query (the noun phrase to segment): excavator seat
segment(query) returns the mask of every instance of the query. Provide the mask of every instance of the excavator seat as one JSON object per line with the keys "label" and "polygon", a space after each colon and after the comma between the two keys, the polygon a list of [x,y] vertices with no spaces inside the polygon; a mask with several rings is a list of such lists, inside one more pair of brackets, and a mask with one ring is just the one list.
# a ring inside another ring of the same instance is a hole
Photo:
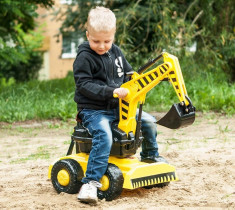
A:
{"label": "excavator seat", "polygon": [[[116,157],[126,157],[131,156],[135,154],[142,141],[143,137],[142,138],[142,133],[140,133],[140,137],[141,141],[137,144],[135,140],[135,135],[134,137],[133,133],[129,133],[129,136],[127,137],[126,133],[122,131],[118,128],[118,122],[113,122],[111,127],[113,135],[113,142],[110,154]],[[71,142],[67,155],[71,155],[73,150],[74,145],[76,145],[76,153],[81,153],[81,152],[89,154],[92,146],[92,137],[87,130],[83,127],[81,122],[77,122],[77,126],[74,127],[74,131],[71,137]]]}

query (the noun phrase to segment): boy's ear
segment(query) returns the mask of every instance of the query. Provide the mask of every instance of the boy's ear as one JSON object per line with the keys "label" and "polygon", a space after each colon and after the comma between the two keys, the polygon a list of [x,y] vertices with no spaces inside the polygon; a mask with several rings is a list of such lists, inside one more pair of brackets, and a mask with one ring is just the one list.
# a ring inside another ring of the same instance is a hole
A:
{"label": "boy's ear", "polygon": [[87,30],[86,32],[86,36],[88,41],[89,41],[89,34]]}

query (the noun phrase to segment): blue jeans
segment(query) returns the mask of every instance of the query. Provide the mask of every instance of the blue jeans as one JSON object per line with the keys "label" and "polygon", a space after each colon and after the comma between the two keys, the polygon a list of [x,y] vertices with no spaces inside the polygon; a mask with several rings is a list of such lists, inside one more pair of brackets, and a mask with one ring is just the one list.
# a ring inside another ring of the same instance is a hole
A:
{"label": "blue jeans", "polygon": [[[119,116],[119,109],[101,110],[84,109],[80,112],[79,116],[82,120],[83,126],[88,129],[89,132],[92,136],[92,146],[89,157],[88,162],[87,168],[86,175],[82,180],[83,183],[87,183],[92,180],[99,181],[106,171],[107,169],[109,156],[112,144],[112,136],[111,125],[114,120],[118,120]],[[142,152],[140,153],[141,157],[145,157],[154,155],[158,157],[158,146],[156,140],[157,135],[156,124],[156,119],[152,116],[146,113],[147,112],[142,112],[142,119],[141,117],[142,125],[142,132],[144,139],[142,143]]]}

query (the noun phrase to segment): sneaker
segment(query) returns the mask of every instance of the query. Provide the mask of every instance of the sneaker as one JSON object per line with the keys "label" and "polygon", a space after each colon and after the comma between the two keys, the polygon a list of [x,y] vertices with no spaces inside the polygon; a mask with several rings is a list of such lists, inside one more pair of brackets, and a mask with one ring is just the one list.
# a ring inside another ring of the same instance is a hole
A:
{"label": "sneaker", "polygon": [[96,203],[98,201],[97,192],[97,188],[100,188],[102,186],[99,182],[95,181],[90,181],[89,183],[83,184],[80,190],[77,198],[81,201],[83,202],[90,203]]}
{"label": "sneaker", "polygon": [[150,156],[146,157],[143,157],[141,158],[141,162],[151,163],[160,162],[168,163],[168,161],[164,158],[161,156]]}

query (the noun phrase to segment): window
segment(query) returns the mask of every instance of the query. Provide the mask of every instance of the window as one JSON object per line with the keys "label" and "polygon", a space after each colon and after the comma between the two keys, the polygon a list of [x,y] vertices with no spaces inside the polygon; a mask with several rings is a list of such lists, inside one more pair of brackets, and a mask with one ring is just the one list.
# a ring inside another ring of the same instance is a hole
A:
{"label": "window", "polygon": [[60,0],[60,4],[72,4],[73,0]]}
{"label": "window", "polygon": [[77,34],[76,35],[70,34],[65,34],[63,35],[62,52],[62,56],[60,57],[65,58],[74,58],[76,57],[78,45],[82,43],[85,40],[82,37]]}

